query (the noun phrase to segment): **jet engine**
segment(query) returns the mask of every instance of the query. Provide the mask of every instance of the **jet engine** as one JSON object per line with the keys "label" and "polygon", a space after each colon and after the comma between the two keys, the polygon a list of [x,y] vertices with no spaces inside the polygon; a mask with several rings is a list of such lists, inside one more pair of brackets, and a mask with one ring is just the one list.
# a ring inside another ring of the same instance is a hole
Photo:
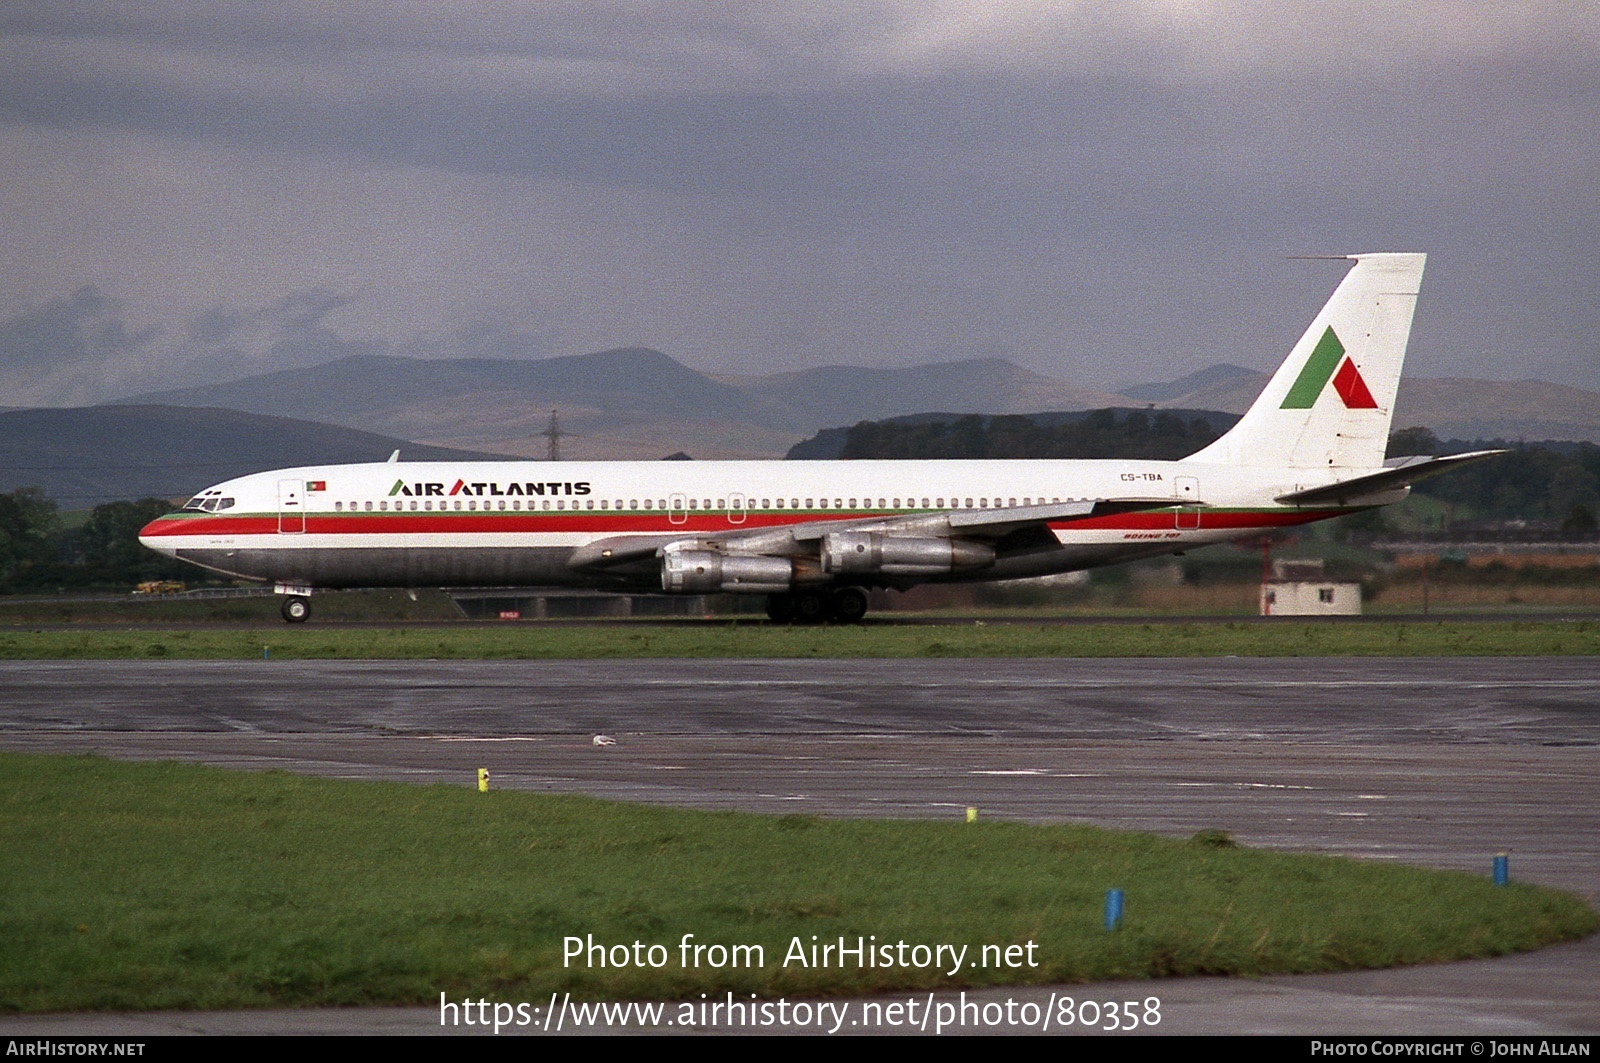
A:
{"label": "jet engine", "polygon": [[885,575],[926,576],[946,574],[958,569],[980,568],[991,565],[995,558],[994,550],[988,545],[946,538],[897,536],[865,531],[846,531],[828,534],[823,539],[821,550],[822,570],[831,575]]}
{"label": "jet engine", "polygon": [[675,593],[716,593],[720,592],[773,594],[788,591],[794,582],[793,565],[789,558],[779,557],[726,555],[707,550],[670,550],[663,554],[661,576],[663,590]]}

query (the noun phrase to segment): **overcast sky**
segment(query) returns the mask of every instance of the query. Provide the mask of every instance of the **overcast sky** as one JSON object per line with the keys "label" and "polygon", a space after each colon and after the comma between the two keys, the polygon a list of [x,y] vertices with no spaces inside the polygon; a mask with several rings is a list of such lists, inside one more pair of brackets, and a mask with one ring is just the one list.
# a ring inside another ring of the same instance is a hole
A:
{"label": "overcast sky", "polygon": [[1345,2],[1007,2],[1000,0],[661,2],[85,2],[0,5],[0,405],[99,401],[155,386],[207,382],[359,352],[540,357],[646,344],[704,371],[751,374],[828,364],[897,365],[996,354],[1065,380],[1104,388],[1170,378],[1221,361],[1272,369],[1338,280],[1342,266],[1286,255],[1419,250],[1431,254],[1407,369],[1412,375],[1545,379],[1600,390],[1600,5],[1588,0]]}

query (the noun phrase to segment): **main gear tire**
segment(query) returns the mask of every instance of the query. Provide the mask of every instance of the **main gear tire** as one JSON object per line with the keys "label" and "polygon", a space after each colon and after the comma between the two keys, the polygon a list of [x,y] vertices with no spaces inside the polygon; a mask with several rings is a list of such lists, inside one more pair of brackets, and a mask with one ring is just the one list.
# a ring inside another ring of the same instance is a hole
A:
{"label": "main gear tire", "polygon": [[791,597],[793,605],[793,623],[811,625],[824,623],[829,619],[831,600],[829,595],[819,590],[803,590],[794,593]]}
{"label": "main gear tire", "polygon": [[766,612],[770,621],[779,624],[786,624],[794,622],[794,609],[792,596],[788,594],[773,594],[766,597]]}
{"label": "main gear tire", "polygon": [[865,591],[857,587],[849,587],[838,590],[833,594],[830,604],[830,613],[832,621],[842,624],[855,624],[863,621],[868,610],[868,597]]}

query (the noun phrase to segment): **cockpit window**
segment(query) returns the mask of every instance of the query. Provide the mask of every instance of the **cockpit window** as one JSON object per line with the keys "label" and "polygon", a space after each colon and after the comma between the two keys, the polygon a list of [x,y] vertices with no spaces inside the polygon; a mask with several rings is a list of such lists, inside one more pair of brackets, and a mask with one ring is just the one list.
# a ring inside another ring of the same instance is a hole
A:
{"label": "cockpit window", "polygon": [[214,491],[208,491],[196,496],[185,503],[182,509],[188,511],[215,512],[229,508],[235,505],[235,499],[220,496],[220,492]]}

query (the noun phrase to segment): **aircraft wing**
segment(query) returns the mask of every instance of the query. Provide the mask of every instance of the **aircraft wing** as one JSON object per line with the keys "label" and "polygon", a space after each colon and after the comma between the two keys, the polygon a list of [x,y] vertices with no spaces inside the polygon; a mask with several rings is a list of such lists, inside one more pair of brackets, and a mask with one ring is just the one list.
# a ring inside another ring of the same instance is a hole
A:
{"label": "aircraft wing", "polygon": [[725,531],[619,536],[596,541],[577,548],[567,563],[574,570],[597,571],[615,568],[653,558],[666,549],[710,549],[729,554],[782,556],[815,555],[818,543],[827,536],[843,532],[875,532],[883,535],[992,542],[1031,534],[1048,535],[1049,522],[1175,506],[1180,501],[1169,498],[1087,499],[1028,506],[944,510],[937,512],[810,521],[776,528],[731,528]]}
{"label": "aircraft wing", "polygon": [[1415,456],[1391,459],[1385,462],[1386,468],[1381,472],[1357,477],[1334,484],[1277,496],[1276,502],[1295,505],[1345,505],[1412,485],[1460,466],[1505,453],[1502,448],[1440,457]]}

